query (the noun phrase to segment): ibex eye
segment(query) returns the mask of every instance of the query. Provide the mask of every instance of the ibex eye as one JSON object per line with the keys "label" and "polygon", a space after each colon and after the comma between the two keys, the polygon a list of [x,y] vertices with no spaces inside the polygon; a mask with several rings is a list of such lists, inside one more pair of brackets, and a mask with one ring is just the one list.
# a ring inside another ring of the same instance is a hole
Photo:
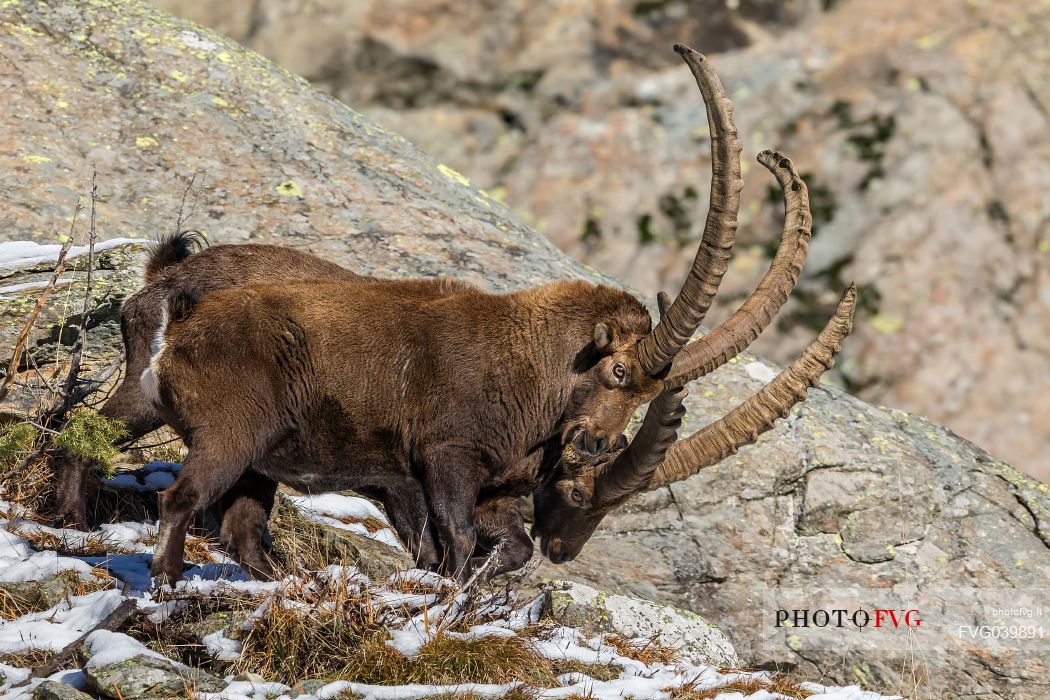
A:
{"label": "ibex eye", "polygon": [[617,363],[613,366],[612,371],[613,375],[617,380],[622,381],[626,378],[627,372],[626,367],[622,364]]}
{"label": "ibex eye", "polygon": [[582,493],[579,489],[574,488],[571,493],[571,497],[574,503],[578,505],[582,505],[584,501],[584,497]]}

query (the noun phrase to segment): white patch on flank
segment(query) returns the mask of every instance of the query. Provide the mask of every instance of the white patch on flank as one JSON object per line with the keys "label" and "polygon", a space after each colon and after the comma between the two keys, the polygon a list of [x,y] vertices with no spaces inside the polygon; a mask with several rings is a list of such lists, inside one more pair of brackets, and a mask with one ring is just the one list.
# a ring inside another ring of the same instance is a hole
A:
{"label": "white patch on flank", "polygon": [[151,357],[149,366],[143,372],[140,378],[140,384],[144,394],[155,404],[160,404],[158,372],[159,361],[166,347],[165,334],[169,319],[167,309],[163,307],[162,311],[161,322],[151,344]]}
{"label": "white patch on flank", "polygon": [[770,382],[778,375],[773,369],[762,363],[757,361],[753,361],[744,365],[744,369],[751,378],[764,382]]}

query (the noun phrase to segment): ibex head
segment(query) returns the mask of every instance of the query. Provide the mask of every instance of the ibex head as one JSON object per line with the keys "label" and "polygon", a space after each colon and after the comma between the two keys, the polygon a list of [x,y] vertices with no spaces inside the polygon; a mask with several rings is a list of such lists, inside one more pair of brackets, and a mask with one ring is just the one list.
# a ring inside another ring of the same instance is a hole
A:
{"label": "ibex head", "polygon": [[627,294],[618,290],[597,288],[599,294],[629,298],[630,304],[618,303],[616,316],[594,326],[592,340],[576,358],[575,365],[576,378],[571,397],[562,420],[562,444],[572,446],[574,452],[583,458],[600,456],[615,446],[637,408],[652,400],[661,390],[662,382],[652,376],[642,367],[638,354],[639,342],[649,334],[651,322],[646,308]]}
{"label": "ibex head", "polygon": [[644,375],[644,381],[636,379],[644,399],[622,410],[632,410],[654,396],[642,426],[629,446],[596,458],[594,450],[569,441],[557,467],[534,493],[535,523],[532,534],[541,536],[541,551],[557,564],[575,558],[604,516],[633,495],[690,476],[753,442],[806,396],[806,392],[832,364],[851,326],[856,293],[852,287],[844,294],[833,318],[798,360],[755,395],[723,417],[676,444],[687,383],[720,367],[748,346],[771,321],[793,289],[809,246],[811,217],[806,186],[786,156],[768,150],[761,153],[757,160],[774,174],[783,191],[786,209],[782,240],[770,267],[755,291],[731,317],[705,335],[691,341],[706,314],[726,270],[735,239],[741,181],[739,157],[741,146],[732,117],[732,108],[717,75],[704,56],[682,45],[674,46],[693,72],[706,104],[711,138],[712,169],[711,202],[701,243],[687,279],[673,303],[664,294],[658,299],[661,317],[653,331],[620,348],[616,357],[629,359],[620,362]]}

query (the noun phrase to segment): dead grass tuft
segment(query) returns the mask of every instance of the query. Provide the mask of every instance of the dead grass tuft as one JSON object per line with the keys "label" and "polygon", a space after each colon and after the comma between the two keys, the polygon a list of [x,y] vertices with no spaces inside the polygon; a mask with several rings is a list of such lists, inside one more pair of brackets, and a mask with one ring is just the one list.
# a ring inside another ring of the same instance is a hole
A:
{"label": "dead grass tuft", "polygon": [[24,651],[0,654],[0,663],[17,668],[34,668],[41,666],[49,661],[56,655],[55,651],[48,649],[36,648],[32,648]]}
{"label": "dead grass tuft", "polygon": [[597,664],[565,659],[552,661],[552,667],[556,676],[569,673],[581,673],[599,681],[610,681],[619,678],[623,670],[620,666],[613,664]]}
{"label": "dead grass tuft", "polygon": [[686,684],[678,688],[671,688],[665,689],[673,700],[711,700],[723,693],[739,692],[746,697],[752,694],[762,691],[779,694],[789,698],[801,700],[813,696],[813,692],[805,690],[797,683],[782,677],[777,677],[770,681],[748,678],[735,679],[724,684],[708,688],[701,689],[692,683]]}
{"label": "dead grass tuft", "polygon": [[333,585],[291,588],[274,597],[261,616],[252,620],[252,629],[242,638],[243,652],[234,672],[254,672],[290,685],[305,679],[346,680],[371,684],[394,685],[408,684],[501,683],[521,681],[548,687],[555,682],[551,663],[534,651],[527,639],[520,637],[489,637],[482,639],[465,639],[445,633],[439,634],[423,646],[415,658],[409,659],[387,644],[390,632],[383,611],[375,607],[367,591],[356,592],[337,582]]}
{"label": "dead grass tuft", "polygon": [[672,663],[678,660],[678,649],[662,644],[658,640],[657,634],[642,642],[630,640],[614,634],[608,634],[603,639],[603,643],[613,647],[619,655],[636,660],[647,665],[655,663]]}
{"label": "dead grass tuft", "polygon": [[30,518],[49,509],[54,496],[54,475],[48,456],[42,455],[26,460],[30,453],[24,452],[11,463],[6,466],[0,464],[0,492],[6,500],[19,504],[28,512],[19,512],[19,517]]}
{"label": "dead grass tuft", "polygon": [[[517,686],[500,697],[500,700],[536,700],[542,691],[537,689],[521,686]],[[455,692],[429,696],[430,700],[488,700],[488,696],[483,696],[477,693],[469,692]]]}
{"label": "dead grass tuft", "polygon": [[179,597],[179,606],[160,623],[154,623],[144,616],[136,618],[128,633],[146,644],[150,649],[190,666],[212,671],[224,671],[230,664],[216,661],[210,654],[202,640],[204,636],[221,630],[230,638],[238,638],[241,625],[262,602],[262,595],[225,591],[219,595]]}

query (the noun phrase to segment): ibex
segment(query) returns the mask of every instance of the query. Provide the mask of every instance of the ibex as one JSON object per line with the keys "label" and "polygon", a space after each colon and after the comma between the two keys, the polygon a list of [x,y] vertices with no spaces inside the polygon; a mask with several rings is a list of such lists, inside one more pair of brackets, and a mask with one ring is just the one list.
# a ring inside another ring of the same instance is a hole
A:
{"label": "ibex", "polygon": [[[397,488],[415,479],[422,485],[429,516],[446,549],[446,570],[466,577],[476,540],[474,513],[479,501],[535,490],[541,543],[550,558],[561,561],[578,551],[577,542],[564,532],[564,518],[573,518],[584,540],[604,513],[631,494],[664,479],[684,476],[753,440],[794,404],[828,367],[850,328],[854,299],[852,289],[845,294],[836,315],[799,361],[762,392],[720,421],[672,448],[683,386],[742,350],[769,322],[795,284],[809,240],[809,214],[804,185],[786,158],[766,151],[759,158],[785,188],[787,219],[780,249],[760,287],[726,323],[690,344],[721,280],[734,240],[740,187],[739,142],[720,83],[702,56],[683,46],[675,46],[694,72],[708,107],[714,171],[709,219],[689,277],[654,329],[644,306],[624,291],[568,281],[505,295],[490,294],[463,285],[448,292],[409,281],[312,281],[245,286],[217,291],[196,299],[179,294],[170,299],[141,383],[163,418],[183,436],[190,450],[176,483],[161,494],[160,535],[152,573],[173,582],[181,576],[184,536],[193,511],[212,502],[246,479],[280,481],[305,491],[352,488]],[[635,409],[660,395],[635,441],[606,464],[576,471],[559,466],[582,454],[593,460],[616,443]]]}
{"label": "ibex", "polygon": [[[162,322],[162,315],[170,297],[197,299],[212,291],[261,282],[325,279],[354,283],[373,281],[310,254],[283,247],[255,244],[214,246],[194,255],[204,240],[193,232],[178,232],[159,241],[149,252],[144,277],[145,286],[126,300],[121,309],[121,326],[126,359],[125,377],[99,411],[106,417],[123,422],[127,429],[126,444],[165,424],[151,400],[143,394],[139,378],[150,362],[150,344]],[[221,538],[243,566],[257,576],[267,577],[271,571],[259,539],[273,504],[277,484],[251,472],[219,500],[222,519]],[[437,544],[425,528],[426,510],[418,482],[414,480],[397,489],[387,491],[364,487],[360,490],[383,503],[398,534],[408,544],[420,567],[435,566],[439,560]],[[474,518],[481,523],[480,542],[485,549],[495,545],[497,539],[509,538],[509,549],[504,556],[518,566],[531,556],[531,539],[520,525],[515,531],[508,526],[520,520],[515,500],[503,498],[480,504]],[[55,513],[63,527],[88,528],[85,481],[96,465],[88,459],[65,459],[60,465]],[[452,280],[417,281],[415,285],[428,294],[447,292],[466,286]]]}

